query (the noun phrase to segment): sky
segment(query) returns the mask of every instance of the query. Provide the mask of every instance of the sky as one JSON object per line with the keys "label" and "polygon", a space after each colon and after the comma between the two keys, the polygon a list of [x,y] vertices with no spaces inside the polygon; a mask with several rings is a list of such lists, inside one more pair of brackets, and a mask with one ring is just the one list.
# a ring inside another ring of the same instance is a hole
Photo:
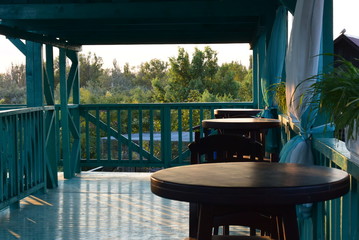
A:
{"label": "sky", "polygon": [[[168,58],[177,56],[179,46],[183,47],[191,56],[195,47],[196,47],[203,51],[205,45],[186,44],[188,45],[139,45],[95,46],[83,46],[83,53],[92,52],[103,59],[105,68],[111,68],[113,60],[116,59],[119,66],[123,66],[127,61],[132,66],[139,66],[142,62],[146,62],[156,58],[164,61],[168,61]],[[334,26],[333,30],[334,38],[338,37],[340,33],[343,29],[346,29],[346,34],[353,36],[359,37],[359,27],[357,23],[359,22],[359,16],[358,12],[359,8],[359,0],[334,0]],[[226,62],[236,61],[247,66],[249,65],[249,56],[251,52],[248,44],[213,44],[209,46],[214,50],[217,51],[219,64]],[[10,68],[11,64],[19,64],[24,63],[25,58],[4,36],[0,35],[0,72],[5,72]]]}

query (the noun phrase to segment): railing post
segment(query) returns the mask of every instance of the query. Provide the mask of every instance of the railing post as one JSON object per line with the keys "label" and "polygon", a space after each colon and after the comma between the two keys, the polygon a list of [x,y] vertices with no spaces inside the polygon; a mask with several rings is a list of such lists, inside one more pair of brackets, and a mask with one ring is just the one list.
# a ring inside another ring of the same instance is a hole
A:
{"label": "railing post", "polygon": [[161,159],[164,163],[164,167],[166,168],[170,167],[172,158],[171,153],[171,115],[170,117],[171,111],[169,105],[165,105],[161,112]]}

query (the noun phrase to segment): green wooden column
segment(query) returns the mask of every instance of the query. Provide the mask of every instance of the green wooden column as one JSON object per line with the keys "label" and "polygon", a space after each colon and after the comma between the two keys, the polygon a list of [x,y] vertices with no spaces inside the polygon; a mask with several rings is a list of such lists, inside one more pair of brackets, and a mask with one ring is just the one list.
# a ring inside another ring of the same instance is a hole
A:
{"label": "green wooden column", "polygon": [[[323,49],[323,53],[334,53],[333,31],[333,0],[325,0],[324,3],[323,22],[322,45]],[[330,66],[331,66],[333,62],[333,56],[325,56],[323,60],[324,71],[329,70],[331,70],[325,67]]]}
{"label": "green wooden column", "polygon": [[261,88],[261,79],[263,72],[264,68],[263,70],[266,54],[266,36],[265,32],[263,32],[256,43],[253,48],[253,91],[254,103],[256,104],[258,108],[262,108],[264,107],[263,96]]}
{"label": "green wooden column", "polygon": [[[80,90],[79,82],[78,65],[79,67],[78,53],[72,50],[60,49],[59,61],[60,75],[60,116],[62,144],[62,152],[64,172],[64,177],[69,179],[73,177],[75,173],[80,171],[80,124],[79,105],[80,101],[79,88]],[[68,56],[72,63],[69,69],[68,76],[67,75],[66,60]],[[69,108],[70,95],[72,98],[73,107]]]}
{"label": "green wooden column", "polygon": [[70,131],[72,139],[71,163],[72,170],[78,173],[80,172],[80,116],[79,112],[80,96],[80,92],[79,69],[79,61],[77,52],[71,50],[67,50],[66,55],[72,62],[69,73],[67,81],[68,93],[68,98],[71,91],[72,95],[72,103],[78,107],[71,109],[70,116],[69,114]]}
{"label": "green wooden column", "polygon": [[26,41],[26,71],[27,93],[27,107],[35,107],[44,106],[44,100],[43,95],[44,97],[43,81],[42,48],[42,44]]}
{"label": "green wooden column", "polygon": [[[27,98],[27,107],[44,107],[44,86],[43,63],[43,53],[42,44],[29,41],[26,41],[26,76]],[[44,114],[40,114],[39,117],[40,117],[39,121],[42,122],[41,126],[37,126],[36,133],[41,135],[40,137],[41,141],[38,141],[36,145],[33,146],[35,152],[39,153],[37,157],[41,158],[41,166],[33,166],[43,170],[43,174],[44,178],[45,186],[43,190],[45,192],[48,190],[46,185],[47,181],[46,167],[45,154],[45,147]]]}
{"label": "green wooden column", "polygon": [[70,153],[71,153],[70,148],[70,139],[69,122],[68,93],[68,88],[66,76],[66,50],[59,48],[59,61],[60,83],[60,117],[62,144],[62,155],[63,159],[64,177],[68,179],[72,178],[74,176],[74,172],[72,168]]}
{"label": "green wooden column", "polygon": [[255,46],[253,48],[253,57],[252,61],[253,71],[252,69],[253,77],[253,90],[252,88],[253,93],[252,94],[253,98],[253,102],[256,108],[259,108],[258,103],[258,93],[257,89],[259,89],[258,86],[259,79],[258,60],[258,48],[259,47]]}
{"label": "green wooden column", "polygon": [[47,173],[47,184],[49,188],[53,188],[58,186],[58,180],[57,173],[59,148],[59,144],[56,133],[56,129],[58,128],[58,124],[56,118],[56,112],[54,108],[55,101],[54,98],[54,88],[55,90],[54,81],[54,72],[53,51],[53,47],[50,45],[46,45],[46,65],[44,69],[44,91],[45,101],[47,105],[53,107],[53,109],[49,109],[45,111],[45,121],[44,125],[45,131],[45,157]]}

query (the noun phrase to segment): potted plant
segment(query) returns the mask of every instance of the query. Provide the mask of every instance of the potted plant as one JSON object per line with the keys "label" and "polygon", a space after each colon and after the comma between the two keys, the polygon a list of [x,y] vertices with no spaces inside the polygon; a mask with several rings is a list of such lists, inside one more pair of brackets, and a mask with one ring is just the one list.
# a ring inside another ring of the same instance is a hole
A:
{"label": "potted plant", "polygon": [[278,82],[280,83],[275,83],[269,86],[266,91],[266,94],[271,94],[274,98],[274,99],[278,106],[279,111],[286,114],[287,113],[286,96],[286,87],[285,82]]}
{"label": "potted plant", "polygon": [[335,124],[335,135],[338,139],[342,131],[345,130],[346,136],[345,136],[347,148],[351,153],[351,159],[359,161],[359,82],[359,68],[355,67],[350,61],[341,58],[335,62],[335,67],[329,72],[312,77],[318,80],[310,86],[309,92],[313,94],[313,99],[309,102],[320,112],[322,112],[328,116],[328,120]]}

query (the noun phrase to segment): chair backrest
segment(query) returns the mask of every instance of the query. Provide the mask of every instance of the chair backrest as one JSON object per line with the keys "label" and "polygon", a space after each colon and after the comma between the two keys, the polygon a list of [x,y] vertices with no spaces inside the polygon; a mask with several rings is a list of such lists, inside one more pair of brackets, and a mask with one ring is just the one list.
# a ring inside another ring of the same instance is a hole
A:
{"label": "chair backrest", "polygon": [[195,164],[207,162],[216,162],[251,161],[263,161],[263,156],[261,151],[262,147],[261,143],[257,142],[250,138],[245,137],[240,135],[223,135],[220,134],[216,135],[212,135],[198,139],[198,140],[189,144],[188,146],[191,152],[191,164]]}

